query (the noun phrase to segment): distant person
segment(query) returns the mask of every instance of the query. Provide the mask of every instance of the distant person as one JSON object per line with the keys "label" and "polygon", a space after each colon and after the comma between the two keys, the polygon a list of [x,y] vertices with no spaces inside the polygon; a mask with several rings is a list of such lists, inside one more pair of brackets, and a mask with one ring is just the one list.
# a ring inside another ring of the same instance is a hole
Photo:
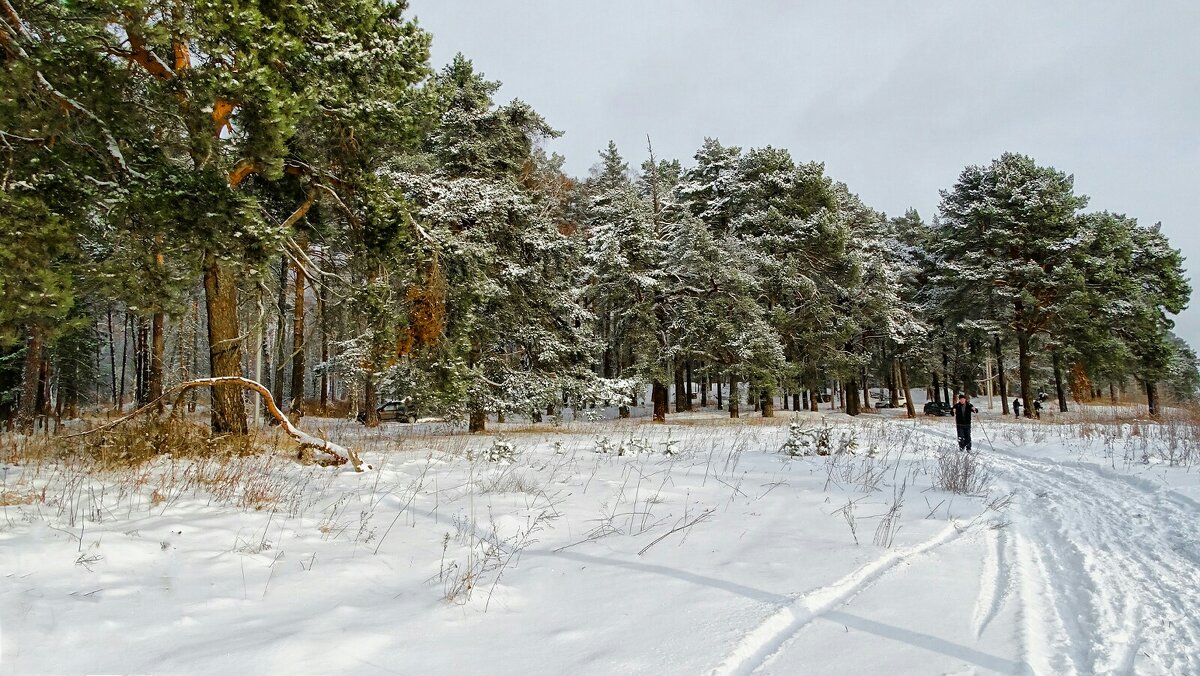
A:
{"label": "distant person", "polygon": [[971,433],[971,417],[972,413],[978,413],[978,409],[969,403],[968,396],[964,393],[959,395],[958,402],[953,407],[959,445],[959,449],[968,451],[972,450]]}
{"label": "distant person", "polygon": [[1013,401],[1013,408],[1015,417],[1019,419],[1021,416],[1022,400],[1019,398],[1015,398]]}
{"label": "distant person", "polygon": [[1036,419],[1040,419],[1043,406],[1042,405],[1042,400],[1039,398],[1034,401],[1033,403],[1035,415]]}

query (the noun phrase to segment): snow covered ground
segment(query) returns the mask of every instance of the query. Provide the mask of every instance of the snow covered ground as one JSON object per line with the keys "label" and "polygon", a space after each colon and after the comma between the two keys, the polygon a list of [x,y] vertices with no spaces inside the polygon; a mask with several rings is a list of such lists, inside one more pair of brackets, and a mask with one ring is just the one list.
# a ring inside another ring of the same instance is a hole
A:
{"label": "snow covered ground", "polygon": [[[140,470],[93,476],[67,466],[0,465],[0,674],[141,673],[663,674],[1200,673],[1200,477],[1191,468],[1195,430],[1189,426],[1098,422],[1103,412],[1065,424],[1017,422],[983,414],[975,435],[986,488],[973,497],[936,489],[939,455],[954,446],[948,420],[828,415],[830,448],[855,452],[796,458],[783,453],[793,416],[781,411],[777,419],[729,422],[716,413],[684,414],[659,427],[639,420],[503,426],[503,437],[446,434],[438,425],[387,425],[374,432],[341,421],[308,419],[305,426],[360,449],[375,469],[364,474],[298,465],[283,457],[257,457],[231,463],[159,460]],[[816,434],[823,417],[805,412],[799,426]]]}

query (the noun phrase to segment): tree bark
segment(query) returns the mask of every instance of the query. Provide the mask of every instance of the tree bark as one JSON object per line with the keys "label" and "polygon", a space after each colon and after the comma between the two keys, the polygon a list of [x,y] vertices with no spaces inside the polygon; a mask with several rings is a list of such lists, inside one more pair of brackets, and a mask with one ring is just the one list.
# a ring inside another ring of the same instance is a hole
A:
{"label": "tree bark", "polygon": [[380,423],[378,411],[377,388],[373,374],[368,373],[364,379],[364,392],[363,403],[364,423],[366,427],[371,428],[377,427]]}
{"label": "tree bark", "polygon": [[1150,416],[1154,417],[1158,417],[1160,413],[1156,381],[1145,381],[1145,389],[1147,397],[1148,411]]}
{"label": "tree bark", "polygon": [[1058,404],[1060,412],[1068,412],[1068,406],[1066,400],[1066,393],[1063,380],[1060,355],[1057,349],[1051,351],[1052,357],[1052,364],[1054,373],[1056,392],[1058,399]]}
{"label": "tree bark", "polygon": [[685,369],[685,410],[690,411],[692,410],[693,387],[693,378],[692,363],[690,359],[686,362]]}
{"label": "tree bark", "polygon": [[729,387],[728,408],[730,418],[740,418],[740,400],[739,383],[737,375],[731,372],[729,376]]}
{"label": "tree bark", "polygon": [[[293,333],[292,351],[291,396],[288,413],[292,416],[293,423],[299,421],[303,416],[305,361],[305,291],[306,273],[298,261],[293,266],[294,284]],[[301,238],[299,245],[302,251],[307,248],[305,239]]]}
{"label": "tree bark", "polygon": [[277,298],[277,309],[275,343],[275,361],[272,378],[272,391],[274,400],[278,402],[284,402],[285,386],[284,378],[287,361],[286,357],[287,353],[286,347],[287,285],[289,262],[286,256],[281,256],[278,281],[279,287]]}
{"label": "tree bark", "polygon": [[1022,331],[1017,332],[1018,347],[1019,371],[1021,394],[1025,418],[1034,418],[1033,396],[1031,392],[1032,368],[1032,356],[1030,352],[1030,336]]}
{"label": "tree bark", "polygon": [[717,404],[716,406],[717,410],[723,410],[724,406],[722,388],[722,384],[719,377],[716,382],[716,400]]}
{"label": "tree bark", "polygon": [[317,287],[318,319],[321,330],[321,352],[320,357],[322,365],[322,370],[320,378],[320,404],[323,414],[327,414],[329,389],[328,365],[329,357],[329,335],[326,299],[327,293],[325,283],[320,283]]}
{"label": "tree bark", "polygon": [[1002,413],[1006,417],[1010,414],[1009,403],[1007,397],[1008,391],[1003,358],[1002,342],[999,333],[994,336],[994,353],[997,367],[998,381],[1002,406]]}
{"label": "tree bark", "polygon": [[657,379],[652,382],[652,394],[653,418],[654,422],[665,423],[668,405],[668,394],[666,384]]}
{"label": "tree bark", "polygon": [[111,395],[112,400],[115,407],[117,400],[117,382],[115,352],[115,343],[112,316],[112,310],[111,305],[107,309],[107,328],[108,334],[110,363]]}
{"label": "tree bark", "polygon": [[844,391],[845,393],[845,410],[848,416],[856,416],[860,414],[860,407],[858,399],[858,390],[856,381],[852,378],[845,383]]}
{"label": "tree bark", "polygon": [[684,369],[677,366],[674,370],[675,406],[676,413],[680,413],[687,410],[685,387],[684,386]]}
{"label": "tree bark", "polygon": [[763,389],[761,392],[761,405],[762,417],[774,417],[774,403],[773,396],[768,389]]}
{"label": "tree bark", "polygon": [[158,401],[158,408],[161,412],[163,404],[161,400],[164,388],[165,317],[163,312],[159,311],[153,314],[151,328],[151,342],[148,385],[148,391],[147,396],[150,401]]}
{"label": "tree bark", "polygon": [[[221,263],[213,252],[209,251],[204,254],[204,278],[210,359],[210,374],[214,377],[241,377],[241,336],[239,332],[237,313],[237,290],[234,275]],[[211,425],[215,434],[245,434],[247,430],[246,414],[240,388],[235,385],[222,384],[212,386],[211,405]]]}
{"label": "tree bark", "polygon": [[900,382],[900,386],[905,398],[905,407],[908,418],[916,418],[915,408],[908,382],[906,368],[903,362],[897,362],[897,368]]}
{"label": "tree bark", "polygon": [[940,382],[937,371],[935,369],[932,374],[932,390],[934,402],[940,404],[942,400],[942,395]]}
{"label": "tree bark", "polygon": [[29,334],[26,344],[26,352],[23,369],[21,392],[21,396],[17,413],[17,419],[18,429],[27,433],[32,431],[34,419],[37,412],[38,383],[44,345],[44,337],[42,327],[32,326],[29,330]]}

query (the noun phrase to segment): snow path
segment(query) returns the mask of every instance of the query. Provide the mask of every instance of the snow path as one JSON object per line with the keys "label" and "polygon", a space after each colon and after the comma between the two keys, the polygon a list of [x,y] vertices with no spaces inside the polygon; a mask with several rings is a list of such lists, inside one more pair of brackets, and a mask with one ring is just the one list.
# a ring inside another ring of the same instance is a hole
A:
{"label": "snow path", "polygon": [[[1001,486],[1014,495],[1013,532],[998,537],[995,567],[996,589],[1007,575],[1019,579],[1020,625],[1025,661],[1035,673],[1160,673],[1169,674],[1200,673],[1200,511],[1192,500],[1133,477],[1126,477],[1089,464],[1026,457],[994,449],[983,456]],[[980,619],[980,630],[988,623],[989,610]]]}
{"label": "snow path", "polygon": [[954,540],[963,530],[956,524],[951,524],[936,536],[926,541],[902,550],[896,550],[864,566],[830,585],[806,593],[788,605],[778,610],[740,640],[722,663],[713,671],[714,675],[739,675],[752,673],[767,662],[785,646],[789,639],[818,617],[843,605],[890,570],[901,564]]}

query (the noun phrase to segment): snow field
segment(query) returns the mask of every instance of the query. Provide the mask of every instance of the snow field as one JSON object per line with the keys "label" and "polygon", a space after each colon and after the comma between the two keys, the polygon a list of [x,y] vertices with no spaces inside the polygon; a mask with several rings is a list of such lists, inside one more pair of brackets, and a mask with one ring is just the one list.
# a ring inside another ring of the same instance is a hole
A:
{"label": "snow field", "polygon": [[1121,452],[1130,431],[1082,434],[1078,426],[1019,423],[982,416],[996,448],[977,435],[990,482],[986,496],[955,496],[933,488],[938,452],[951,444],[949,423],[827,416],[836,436],[854,430],[855,454],[796,457],[781,453],[792,417],[736,423],[692,413],[663,426],[624,421],[569,424],[561,428],[508,425],[503,437],[440,434],[436,429],[398,425],[371,431],[337,421],[305,421],[340,444],[354,445],[377,470],[363,473],[298,465],[283,457],[261,456],[220,464],[161,458],[141,469],[100,475],[62,467],[7,465],[1,470],[5,495],[29,500],[0,507],[0,673],[146,672],[167,673],[913,673],[1189,673],[1197,671],[1197,508],[1192,474],[1165,461],[1169,441],[1145,431],[1150,463]]}

